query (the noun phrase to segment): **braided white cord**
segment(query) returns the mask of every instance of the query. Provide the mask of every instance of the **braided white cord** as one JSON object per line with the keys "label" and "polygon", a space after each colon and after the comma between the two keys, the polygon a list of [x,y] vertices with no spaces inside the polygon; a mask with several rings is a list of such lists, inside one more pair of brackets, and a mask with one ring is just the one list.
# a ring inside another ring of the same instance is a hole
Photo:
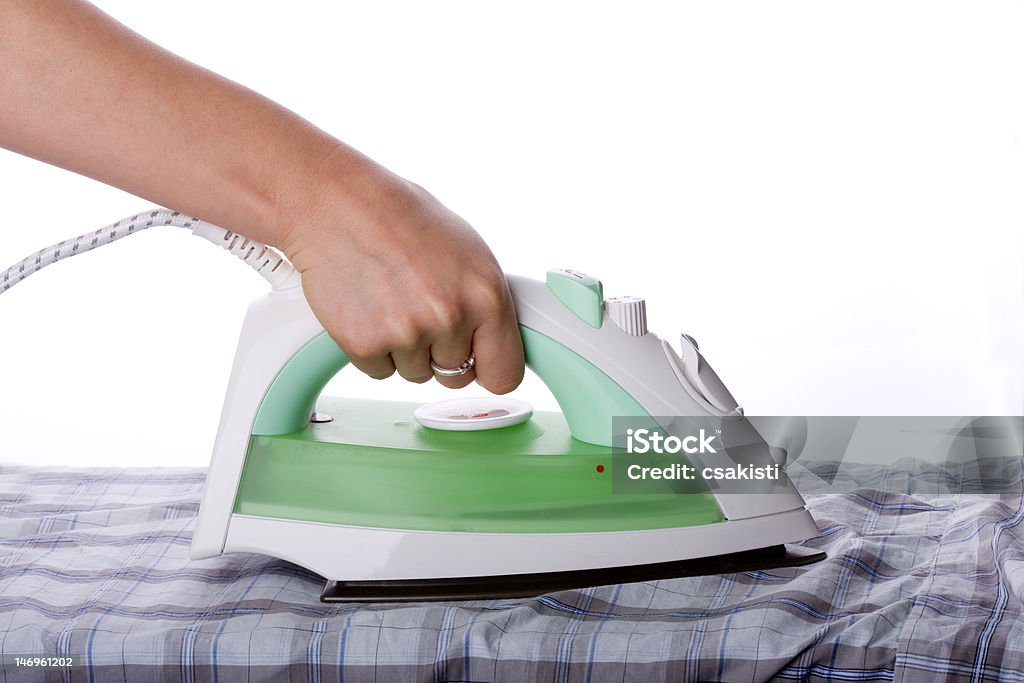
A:
{"label": "braided white cord", "polygon": [[166,209],[153,209],[118,221],[100,229],[69,240],[64,240],[27,257],[0,274],[0,295],[39,270],[60,260],[92,250],[154,226],[174,226],[191,229],[195,235],[202,237],[234,254],[258,272],[277,290],[299,285],[299,276],[287,259],[273,248],[192,217]]}
{"label": "braided white cord", "polygon": [[192,228],[199,220],[164,209],[146,212],[121,220],[93,232],[87,233],[70,240],[65,240],[39,251],[7,269],[0,276],[0,293],[4,292],[39,270],[58,261],[105,245],[132,234],[156,225],[174,225],[185,228]]}

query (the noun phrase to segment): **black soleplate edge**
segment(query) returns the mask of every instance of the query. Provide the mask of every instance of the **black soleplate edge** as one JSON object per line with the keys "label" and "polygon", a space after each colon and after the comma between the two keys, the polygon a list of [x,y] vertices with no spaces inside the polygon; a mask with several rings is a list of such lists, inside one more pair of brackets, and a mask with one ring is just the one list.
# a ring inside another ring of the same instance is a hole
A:
{"label": "black soleplate edge", "polygon": [[557,572],[432,579],[411,579],[380,581],[328,581],[320,599],[324,602],[391,602],[473,600],[532,597],[557,591],[596,586],[715,574],[720,574],[808,565],[825,559],[826,553],[817,549],[787,545],[778,545],[765,548],[707,557],[650,564]]}

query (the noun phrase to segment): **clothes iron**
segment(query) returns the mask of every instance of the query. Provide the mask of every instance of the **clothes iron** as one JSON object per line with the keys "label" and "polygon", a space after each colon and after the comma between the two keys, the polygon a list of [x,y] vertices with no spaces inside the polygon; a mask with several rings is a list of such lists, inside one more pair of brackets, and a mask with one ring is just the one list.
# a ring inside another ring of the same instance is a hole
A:
{"label": "clothes iron", "polygon": [[615,493],[610,470],[616,444],[612,418],[696,415],[743,421],[741,409],[689,337],[682,337],[682,356],[646,328],[645,301],[632,296],[605,300],[598,279],[572,270],[549,271],[545,282],[508,275],[524,344],[526,364],[551,390],[563,413],[535,413],[526,421],[493,429],[448,431],[416,422],[416,404],[321,397],[324,386],[348,361],[312,314],[298,285],[274,291],[252,303],[243,325],[191,549],[192,558],[204,559],[226,552],[254,552],[280,557],[327,578],[322,601],[464,599],[535,595],[552,590],[651,579],[805,564],[824,558],[820,551],[784,545],[817,535],[817,527],[791,482],[775,482],[770,493],[716,493],[709,488],[685,493]]}

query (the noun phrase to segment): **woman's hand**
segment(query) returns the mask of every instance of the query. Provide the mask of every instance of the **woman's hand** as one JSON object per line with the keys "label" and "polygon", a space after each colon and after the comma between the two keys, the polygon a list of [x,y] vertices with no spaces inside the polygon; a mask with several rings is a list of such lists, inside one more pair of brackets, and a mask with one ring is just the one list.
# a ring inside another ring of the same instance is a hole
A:
{"label": "woman's hand", "polygon": [[288,207],[281,219],[281,247],[301,273],[305,295],[316,316],[358,369],[379,380],[397,372],[408,381],[425,382],[434,376],[429,360],[444,368],[456,368],[474,352],[476,366],[464,375],[436,379],[452,389],[465,386],[475,378],[487,390],[500,394],[513,390],[522,380],[524,367],[522,343],[510,295],[502,270],[481,237],[465,222],[420,187],[394,175],[348,147],[337,142],[318,167],[315,182],[303,181],[308,189],[280,202]]}
{"label": "woman's hand", "polygon": [[415,382],[431,378],[430,357],[442,368],[457,368],[473,349],[476,359],[475,372],[438,380],[451,387],[463,386],[476,377],[485,388],[500,394],[514,389],[523,376],[523,350],[507,285],[494,257],[472,228],[420,188],[395,176],[287,109],[243,87],[166,52],[80,0],[55,3],[13,0],[0,5],[0,145],[88,176],[284,250],[302,273],[304,291],[315,314],[357,367],[373,377],[387,377],[395,371]]}

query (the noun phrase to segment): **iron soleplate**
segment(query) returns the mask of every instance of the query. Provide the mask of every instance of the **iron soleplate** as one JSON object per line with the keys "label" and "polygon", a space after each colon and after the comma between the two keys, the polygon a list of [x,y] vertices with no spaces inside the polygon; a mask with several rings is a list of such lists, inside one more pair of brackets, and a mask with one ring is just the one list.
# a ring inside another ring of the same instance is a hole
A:
{"label": "iron soleplate", "polygon": [[557,572],[431,579],[412,579],[377,581],[328,581],[321,597],[321,602],[389,602],[475,600],[532,597],[551,592],[594,586],[770,569],[811,564],[825,559],[826,553],[817,549],[787,545],[777,545],[764,548],[714,556],[650,564]]}

